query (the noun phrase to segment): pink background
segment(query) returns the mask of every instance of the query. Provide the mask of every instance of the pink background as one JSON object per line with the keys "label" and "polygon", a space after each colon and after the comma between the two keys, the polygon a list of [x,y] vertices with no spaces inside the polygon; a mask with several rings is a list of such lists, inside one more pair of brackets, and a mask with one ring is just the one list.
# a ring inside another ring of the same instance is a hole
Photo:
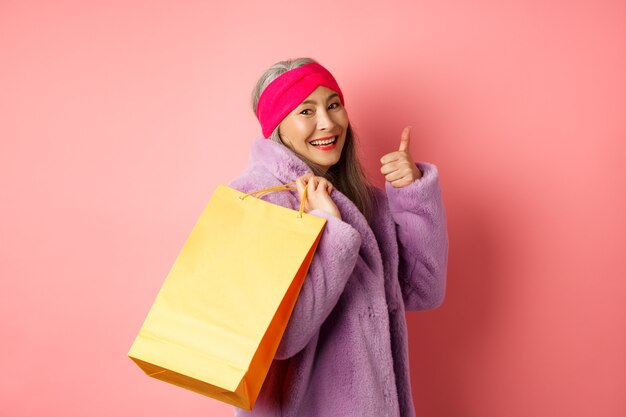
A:
{"label": "pink background", "polygon": [[161,284],[196,219],[217,183],[227,183],[245,167],[252,138],[260,132],[249,106],[250,91],[261,71],[279,59],[310,55],[331,69],[343,87],[352,121],[360,135],[364,161],[376,184],[382,185],[376,160],[397,147],[403,126],[413,125],[411,149],[415,159],[435,162],[440,168],[451,241],[447,299],[439,310],[408,314],[413,394],[420,417],[626,416],[625,190],[626,136],[626,7],[625,1],[457,1],[356,2],[230,1],[221,7],[204,2],[144,1],[1,1],[0,13],[0,414],[4,416],[230,416],[230,406],[147,377],[125,356]]}

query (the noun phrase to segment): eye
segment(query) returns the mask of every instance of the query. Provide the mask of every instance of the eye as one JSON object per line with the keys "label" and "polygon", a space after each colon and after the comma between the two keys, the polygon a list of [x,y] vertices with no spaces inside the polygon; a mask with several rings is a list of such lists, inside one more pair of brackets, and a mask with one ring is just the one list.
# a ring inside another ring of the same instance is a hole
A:
{"label": "eye", "polygon": [[336,109],[340,107],[340,103],[338,102],[333,102],[335,103],[331,103],[328,107],[328,109],[333,110],[331,109]]}
{"label": "eye", "polygon": [[301,111],[300,110],[299,114],[306,115],[310,115],[312,114],[312,110],[309,109],[305,109]]}

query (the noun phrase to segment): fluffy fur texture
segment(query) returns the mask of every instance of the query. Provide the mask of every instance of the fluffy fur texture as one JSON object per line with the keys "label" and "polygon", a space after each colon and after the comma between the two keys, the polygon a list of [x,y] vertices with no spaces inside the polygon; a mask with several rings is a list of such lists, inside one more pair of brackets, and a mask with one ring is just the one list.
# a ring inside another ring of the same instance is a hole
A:
{"label": "fluffy fur texture", "polygon": [[[377,189],[372,221],[370,225],[353,203],[336,189],[331,195],[341,213],[342,220],[315,210],[310,213],[327,218],[327,224],[274,361],[252,412],[235,408],[235,416],[292,417],[354,417],[415,416],[410,384],[405,310],[423,310],[438,307],[444,299],[448,248],[445,214],[441,199],[436,166],[426,163],[417,163],[424,176],[407,187],[397,189],[386,183],[386,192]],[[237,190],[248,192],[290,182],[311,170],[287,148],[272,141],[259,138],[254,141],[248,168],[230,185]],[[299,207],[297,192],[276,192],[262,197],[276,204],[295,209]]]}

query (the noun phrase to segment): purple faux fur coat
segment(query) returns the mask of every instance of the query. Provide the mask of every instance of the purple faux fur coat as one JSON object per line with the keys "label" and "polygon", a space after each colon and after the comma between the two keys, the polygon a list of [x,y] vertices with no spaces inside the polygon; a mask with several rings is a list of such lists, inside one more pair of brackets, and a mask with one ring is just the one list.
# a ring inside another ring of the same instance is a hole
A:
{"label": "purple faux fur coat", "polygon": [[[444,298],[448,248],[446,221],[438,181],[438,172],[433,164],[417,163],[424,176],[407,187],[397,189],[386,183],[386,193],[376,188],[377,199],[372,220],[369,224],[353,203],[336,189],[331,195],[342,215],[342,221],[316,209],[310,213],[327,218],[327,223],[295,307],[276,355],[252,412],[235,408],[235,416],[292,417],[413,417],[415,413],[411,395],[405,310],[423,310],[438,307]],[[258,138],[253,145],[248,168],[230,185],[237,190],[248,192],[290,182],[311,170],[287,148],[270,140]],[[297,210],[300,204],[296,192],[276,192],[262,197],[268,201]]]}

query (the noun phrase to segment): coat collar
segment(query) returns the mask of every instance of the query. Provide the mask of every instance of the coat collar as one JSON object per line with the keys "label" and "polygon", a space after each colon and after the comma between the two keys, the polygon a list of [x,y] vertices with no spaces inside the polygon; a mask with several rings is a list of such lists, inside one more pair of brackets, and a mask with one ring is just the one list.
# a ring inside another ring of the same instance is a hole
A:
{"label": "coat collar", "polygon": [[312,172],[308,165],[294,154],[290,149],[283,145],[277,143],[272,140],[261,137],[257,137],[254,141],[250,157],[250,163],[254,165],[259,164],[274,175],[282,184],[293,182],[300,176]]}
{"label": "coat collar", "polygon": [[[271,173],[283,184],[293,182],[300,176],[312,172],[306,163],[299,158],[288,148],[269,139],[258,137],[253,142],[250,158],[250,165],[259,165]],[[383,270],[382,259],[376,238],[368,222],[351,200],[342,193],[335,189],[331,195],[341,214],[343,221],[351,225],[358,230],[362,238],[361,255],[367,264],[378,276],[382,276]]]}

